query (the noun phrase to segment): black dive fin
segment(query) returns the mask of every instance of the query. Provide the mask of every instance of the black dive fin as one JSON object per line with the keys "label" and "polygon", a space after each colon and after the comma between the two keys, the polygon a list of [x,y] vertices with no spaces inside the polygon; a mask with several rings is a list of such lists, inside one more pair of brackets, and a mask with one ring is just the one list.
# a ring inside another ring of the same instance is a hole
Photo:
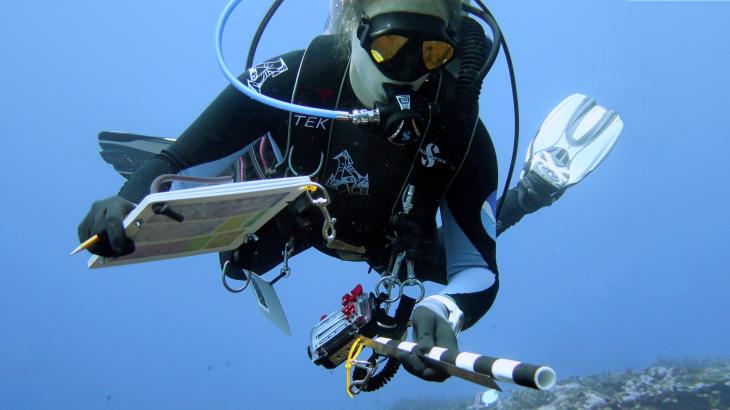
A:
{"label": "black dive fin", "polygon": [[132,173],[136,171],[141,165],[159,153],[173,143],[176,139],[153,137],[127,133],[103,131],[99,133],[98,138],[100,148],[100,154],[104,161],[110,164],[124,177],[128,179]]}

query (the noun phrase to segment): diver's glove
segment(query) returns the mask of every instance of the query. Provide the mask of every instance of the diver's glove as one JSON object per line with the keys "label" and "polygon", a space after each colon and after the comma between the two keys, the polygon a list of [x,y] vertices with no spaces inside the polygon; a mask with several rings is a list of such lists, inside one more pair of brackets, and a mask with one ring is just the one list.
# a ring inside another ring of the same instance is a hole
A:
{"label": "diver's glove", "polygon": [[[435,295],[427,298],[420,302],[416,307],[411,318],[414,340],[417,344],[414,353],[427,354],[435,346],[458,352],[457,335],[461,328],[463,321],[463,314],[452,300],[445,296]],[[440,382],[446,380],[449,376],[445,371],[432,366],[416,355],[416,354],[403,354],[400,359],[405,369],[410,373],[425,380]]]}
{"label": "diver's glove", "polygon": [[123,224],[124,218],[135,208],[134,204],[119,196],[113,196],[106,199],[94,202],[90,210],[78,227],[79,240],[83,242],[95,235],[99,235],[100,240],[87,249],[92,253],[107,257],[120,257],[134,252],[134,242],[125,236]]}

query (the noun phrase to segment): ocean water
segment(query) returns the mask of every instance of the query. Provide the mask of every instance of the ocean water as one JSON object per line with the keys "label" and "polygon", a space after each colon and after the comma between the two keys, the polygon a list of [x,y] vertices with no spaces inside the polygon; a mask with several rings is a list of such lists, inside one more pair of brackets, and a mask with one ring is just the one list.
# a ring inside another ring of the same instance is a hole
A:
{"label": "ocean water", "polygon": [[[293,275],[277,285],[293,334],[287,338],[260,315],[251,294],[231,295],[221,288],[216,256],[208,256],[96,271],[86,270],[85,256],[67,257],[77,244],[76,227],[92,201],[115,194],[124,180],[97,156],[96,134],[104,129],[168,137],[178,136],[226,84],[216,65],[213,43],[215,23],[226,2],[141,1],[105,2],[78,0],[36,2],[5,0],[0,3],[0,114],[3,138],[0,275],[0,409],[315,409],[386,408],[398,398],[470,396],[481,388],[453,378],[444,384],[425,383],[403,372],[382,391],[350,399],[345,396],[343,368],[328,371],[310,364],[306,351],[311,327],[322,314],[336,309],[341,295],[358,283],[372,287],[377,279],[361,264],[340,262],[310,251],[292,260]],[[530,138],[552,107],[573,92],[585,92],[620,113],[626,125],[621,140],[600,168],[550,207],[529,216],[500,238],[498,253],[501,275],[500,295],[490,313],[459,339],[462,350],[550,365],[562,376],[639,368],[661,357],[716,357],[730,354],[730,299],[727,157],[730,146],[727,129],[730,61],[727,44],[730,3],[685,1],[495,1],[489,3],[509,41],[517,71],[523,130],[519,165]],[[260,59],[303,47],[324,28],[327,1],[287,1],[269,28],[258,53]],[[512,115],[506,66],[501,58],[485,83],[480,112],[494,138],[504,179],[511,150]],[[246,1],[232,20],[226,39],[227,55],[232,64],[243,64],[250,39],[269,2]]]}

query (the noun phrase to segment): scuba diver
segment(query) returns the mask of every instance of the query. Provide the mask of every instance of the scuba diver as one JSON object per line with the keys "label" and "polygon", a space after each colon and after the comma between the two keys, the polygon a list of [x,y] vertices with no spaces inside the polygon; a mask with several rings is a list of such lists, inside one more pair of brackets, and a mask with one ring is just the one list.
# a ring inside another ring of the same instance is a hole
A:
{"label": "scuba diver", "polygon": [[[398,257],[404,254],[417,278],[446,285],[438,294],[426,296],[407,311],[419,351],[426,352],[435,346],[458,349],[457,334],[474,325],[492,306],[500,284],[495,248],[497,236],[525,215],[550,204],[599,164],[619,135],[622,124],[617,116],[579,93],[569,98],[550,115],[540,131],[528,150],[528,160],[516,187],[507,192],[499,214],[497,158],[488,130],[478,116],[478,100],[484,73],[478,73],[493,45],[479,23],[462,13],[462,0],[334,0],[326,35],[317,37],[306,50],[288,52],[249,69],[239,80],[258,92],[275,99],[330,110],[378,109],[380,125],[361,125],[269,107],[228,86],[176,140],[162,140],[146,152],[145,161],[126,170],[128,179],[117,195],[95,202],[77,230],[81,242],[97,234],[102,239],[88,249],[95,254],[114,258],[134,252],[134,242],[125,236],[122,223],[126,215],[149,193],[151,181],[165,173],[209,178],[228,173],[232,166],[238,181],[306,175],[324,186],[332,199],[328,210],[336,219],[337,239],[327,242],[319,235],[323,216],[303,201],[295,201],[256,232],[256,239],[220,256],[225,275],[233,279],[244,280],[248,271],[264,274],[284,261],[283,248],[289,258],[311,247],[342,260],[363,261],[380,274],[394,270],[402,276]],[[448,375],[413,354],[400,358],[408,372],[428,381],[444,381]],[[574,157],[587,145],[603,138],[605,147],[574,171]],[[107,147],[142,142],[145,138],[106,139]],[[109,148],[105,159],[116,164],[123,156]],[[577,143],[561,145],[568,134]],[[170,189],[184,188],[186,184],[175,182]],[[439,211],[442,226],[436,226]]]}

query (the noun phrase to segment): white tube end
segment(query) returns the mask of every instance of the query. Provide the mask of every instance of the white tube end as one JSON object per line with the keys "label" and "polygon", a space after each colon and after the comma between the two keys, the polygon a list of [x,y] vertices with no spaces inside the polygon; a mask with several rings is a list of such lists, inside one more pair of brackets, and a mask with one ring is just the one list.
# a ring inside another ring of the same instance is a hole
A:
{"label": "white tube end", "polygon": [[536,385],[539,390],[549,390],[555,385],[557,377],[555,372],[552,368],[548,367],[541,367],[536,371],[534,380]]}

